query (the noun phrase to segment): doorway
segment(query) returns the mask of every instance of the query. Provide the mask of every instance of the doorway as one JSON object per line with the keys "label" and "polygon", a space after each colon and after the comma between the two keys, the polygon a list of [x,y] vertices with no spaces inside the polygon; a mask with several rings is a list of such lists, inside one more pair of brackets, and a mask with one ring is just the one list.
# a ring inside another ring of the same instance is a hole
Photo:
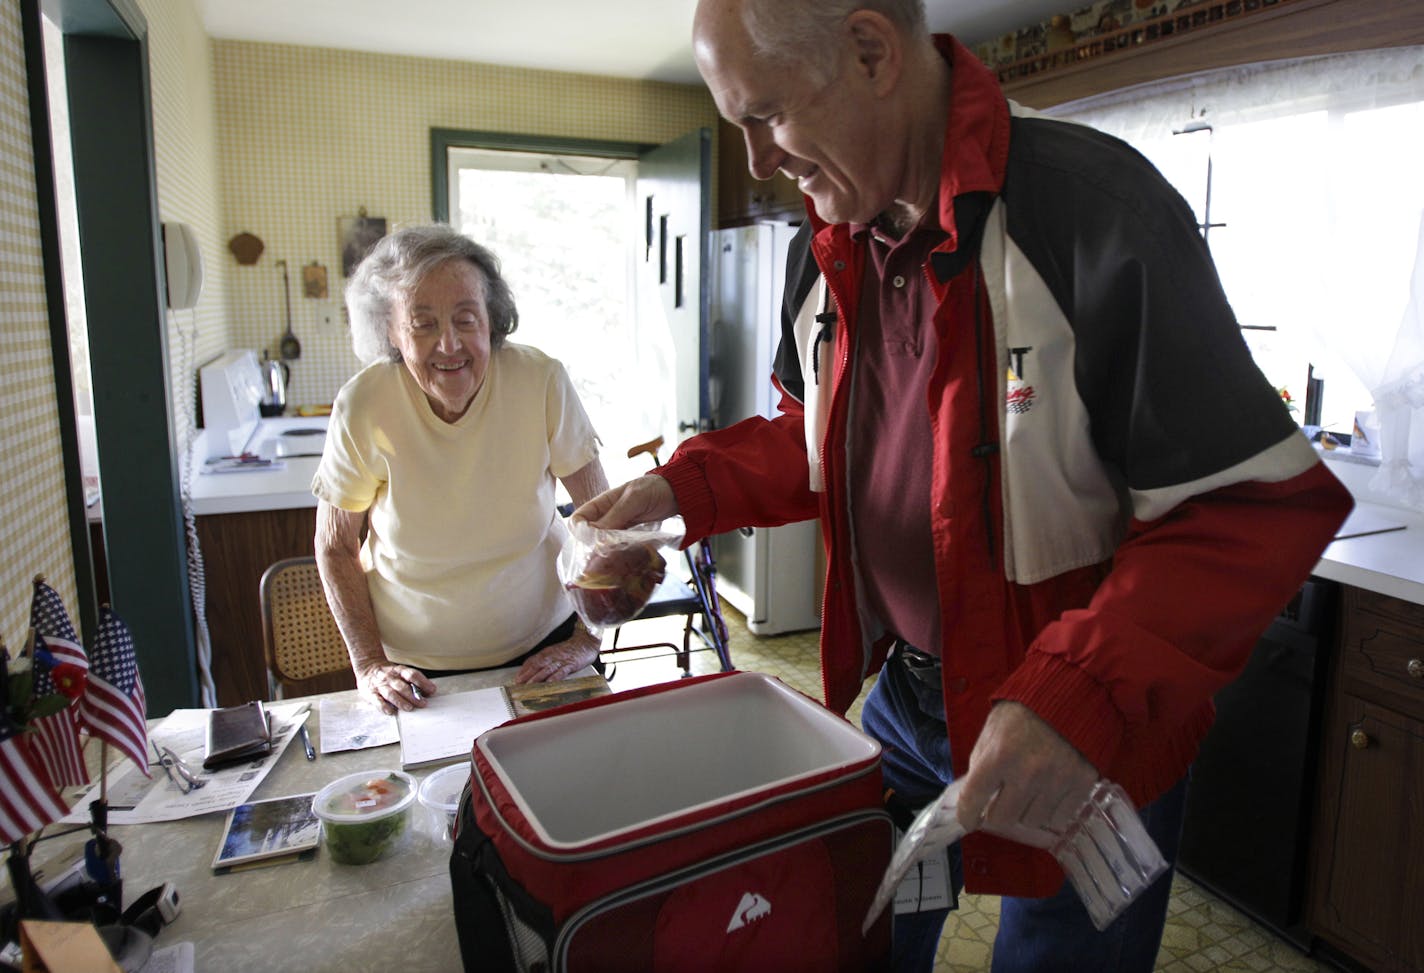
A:
{"label": "doorway", "polygon": [[655,436],[655,421],[639,401],[664,399],[671,392],[655,375],[643,389],[628,381],[624,369],[636,349],[636,324],[632,302],[637,228],[632,219],[637,163],[631,159],[524,152],[466,147],[449,150],[450,224],[498,254],[520,310],[520,324],[512,340],[533,346],[563,362],[605,446],[603,461],[611,483],[628,479],[626,446]]}
{"label": "doorway", "polygon": [[611,485],[645,474],[648,457],[627,458],[628,447],[663,436],[665,459],[681,433],[704,425],[699,403],[705,402],[705,274],[700,270],[706,248],[708,165],[694,151],[685,181],[692,185],[689,202],[649,183],[649,170],[658,171],[668,147],[435,130],[432,134],[436,216],[495,252],[521,311],[515,341],[536,347],[563,362],[603,443],[601,457]]}
{"label": "doorway", "polygon": [[[198,698],[193,623],[177,477],[177,458],[169,411],[169,381],[148,74],[147,25],[137,7],[121,0],[52,0],[22,0],[22,14],[52,357],[59,411],[80,622],[86,635],[93,633],[98,598],[79,437],[79,415],[69,351],[67,290],[76,287],[82,292],[98,475],[107,515],[93,545],[108,562],[109,597],[131,631],[149,705],[156,712],[194,704]],[[50,101],[61,96],[68,127],[67,148],[72,164],[73,213],[64,247],[103,259],[80,260],[65,280],[56,174]],[[60,57],[46,64],[43,17],[58,25]],[[48,84],[49,73],[63,71],[62,96]]]}

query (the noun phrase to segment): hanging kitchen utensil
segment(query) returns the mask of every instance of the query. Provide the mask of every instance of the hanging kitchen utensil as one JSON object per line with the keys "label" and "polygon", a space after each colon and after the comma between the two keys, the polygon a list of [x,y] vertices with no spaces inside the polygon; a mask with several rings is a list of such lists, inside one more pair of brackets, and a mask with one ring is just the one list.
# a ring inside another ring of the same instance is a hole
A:
{"label": "hanging kitchen utensil", "polygon": [[279,355],[282,361],[296,360],[300,357],[301,349],[300,343],[292,331],[292,324],[289,277],[286,260],[279,260],[275,262],[281,267],[282,271],[284,289],[286,330],[279,343]]}
{"label": "hanging kitchen utensil", "polygon": [[255,264],[263,251],[264,247],[263,241],[253,234],[245,231],[236,235],[230,240],[228,246],[240,265],[250,265]]}

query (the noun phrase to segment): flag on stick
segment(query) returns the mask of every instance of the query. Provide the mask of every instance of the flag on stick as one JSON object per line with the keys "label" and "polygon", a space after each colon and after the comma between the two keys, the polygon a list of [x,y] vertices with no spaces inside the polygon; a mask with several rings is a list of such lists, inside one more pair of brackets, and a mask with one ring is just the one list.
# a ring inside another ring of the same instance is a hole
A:
{"label": "flag on stick", "polygon": [[45,770],[31,751],[29,735],[10,714],[8,664],[4,654],[0,652],[0,777],[6,784],[0,791],[0,843],[10,844],[64,816],[68,810]]}
{"label": "flag on stick", "polygon": [[132,635],[125,624],[108,605],[103,605],[100,612],[99,627],[90,662],[87,689],[80,702],[82,720],[92,734],[114,746],[133,760],[146,776],[151,776],[147,761],[146,701],[136,659]]}
{"label": "flag on stick", "polygon": [[[31,606],[30,623],[35,636],[33,652],[35,697],[59,693],[74,701],[84,692],[88,662],[73,625],[60,597],[44,580],[42,576],[36,576]],[[80,737],[80,707],[72,703],[58,712],[31,720],[34,736],[32,743],[34,755],[47,770],[53,783],[60,786],[89,784]]]}

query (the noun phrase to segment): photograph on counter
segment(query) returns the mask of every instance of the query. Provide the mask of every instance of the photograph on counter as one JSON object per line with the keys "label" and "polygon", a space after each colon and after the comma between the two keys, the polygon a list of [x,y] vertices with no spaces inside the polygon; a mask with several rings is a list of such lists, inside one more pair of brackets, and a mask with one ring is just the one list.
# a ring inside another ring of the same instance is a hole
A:
{"label": "photograph on counter", "polygon": [[240,804],[229,813],[222,840],[212,864],[215,869],[272,858],[294,856],[317,847],[321,833],[321,823],[312,808],[313,794],[309,793]]}

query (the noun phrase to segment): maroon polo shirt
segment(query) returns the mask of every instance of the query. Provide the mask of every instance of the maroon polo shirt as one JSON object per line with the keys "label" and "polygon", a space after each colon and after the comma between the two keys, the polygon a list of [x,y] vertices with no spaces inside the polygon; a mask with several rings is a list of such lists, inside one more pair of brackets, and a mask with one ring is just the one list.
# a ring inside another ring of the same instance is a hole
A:
{"label": "maroon polo shirt", "polygon": [[932,249],[946,238],[939,226],[922,224],[897,241],[872,226],[854,226],[853,237],[869,243],[853,356],[853,379],[849,433],[850,505],[863,610],[876,616],[886,629],[927,654],[940,655],[940,623],[930,522],[932,451],[927,389],[939,349],[932,319],[936,304],[925,267]]}

